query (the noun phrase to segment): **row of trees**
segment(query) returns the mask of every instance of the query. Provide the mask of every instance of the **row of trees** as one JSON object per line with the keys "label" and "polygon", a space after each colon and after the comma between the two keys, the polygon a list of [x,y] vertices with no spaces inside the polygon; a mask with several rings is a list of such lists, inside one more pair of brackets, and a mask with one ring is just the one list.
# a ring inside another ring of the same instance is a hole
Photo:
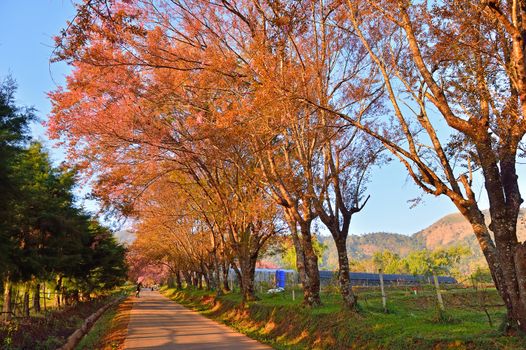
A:
{"label": "row of trees", "polygon": [[453,273],[455,268],[459,263],[462,257],[470,254],[469,248],[457,246],[444,249],[438,249],[430,251],[426,249],[411,252],[407,256],[402,257],[389,251],[383,251],[375,253],[371,259],[354,263],[359,266],[358,271],[376,272],[381,269],[383,273],[390,274],[406,274],[435,276],[444,275],[449,275]]}
{"label": "row of trees", "polygon": [[2,314],[4,321],[13,316],[14,288],[23,292],[22,305],[16,309],[25,316],[29,316],[31,298],[35,312],[40,312],[41,291],[45,289],[45,283],[52,281],[57,297],[56,303],[60,306],[61,301],[65,302],[68,296],[78,301],[81,293],[88,297],[91,292],[112,288],[122,282],[126,272],[124,262],[124,248],[117,244],[110,231],[99,224],[96,220],[85,213],[74,204],[75,172],[62,167],[54,167],[42,145],[37,142],[28,143],[27,129],[30,121],[34,119],[34,111],[15,106],[15,83],[9,78],[0,84],[0,174],[1,198],[0,207],[0,281],[4,292]]}
{"label": "row of trees", "polygon": [[[179,248],[181,264],[191,255],[189,249],[205,249],[216,272],[219,265],[232,264],[240,274],[245,298],[252,298],[251,276],[256,259],[270,236],[282,231],[285,222],[294,242],[307,305],[320,304],[317,259],[312,247],[311,223],[318,218],[331,234],[338,250],[340,290],[347,308],[357,305],[348,280],[349,263],[345,244],[352,216],[361,210],[367,201],[364,191],[371,165],[384,162],[386,153],[403,164],[416,184],[427,194],[448,196],[472,226],[508,312],[509,325],[526,330],[526,246],[516,239],[517,214],[522,200],[517,180],[516,163],[526,126],[524,116],[526,105],[526,70],[523,39],[525,11],[519,2],[469,1],[412,2],[400,0],[367,1],[337,0],[289,2],[238,0],[211,1],[143,0],[127,1],[91,0],[80,5],[76,18],[57,39],[57,58],[71,62],[75,66],[66,87],[49,94],[54,104],[50,128],[52,136],[65,138],[75,163],[101,175],[95,191],[109,205],[141,218],[141,226],[158,219],[177,237]],[[487,225],[477,202],[475,185],[477,178],[483,179],[490,206],[491,223]],[[167,215],[159,215],[158,208],[178,208]]]}

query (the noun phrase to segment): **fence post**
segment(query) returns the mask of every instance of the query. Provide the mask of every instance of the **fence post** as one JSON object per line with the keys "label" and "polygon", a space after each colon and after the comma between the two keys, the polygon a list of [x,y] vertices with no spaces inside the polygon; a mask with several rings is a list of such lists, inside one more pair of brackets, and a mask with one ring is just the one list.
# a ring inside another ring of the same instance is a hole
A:
{"label": "fence post", "polygon": [[387,306],[386,302],[387,300],[384,288],[383,272],[382,269],[379,269],[379,273],[380,283],[381,288],[382,302],[383,308],[385,313],[387,313]]}
{"label": "fence post", "polygon": [[439,307],[441,311],[445,311],[445,309],[442,297],[440,290],[440,286],[439,284],[437,275],[434,272],[433,277],[434,283],[436,290]]}

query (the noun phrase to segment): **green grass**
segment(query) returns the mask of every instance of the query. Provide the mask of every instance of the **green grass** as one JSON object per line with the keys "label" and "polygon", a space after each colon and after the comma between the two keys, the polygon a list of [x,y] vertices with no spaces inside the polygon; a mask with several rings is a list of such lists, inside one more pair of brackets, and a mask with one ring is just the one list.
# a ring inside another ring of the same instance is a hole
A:
{"label": "green grass", "polygon": [[97,321],[86,335],[82,339],[75,349],[80,350],[88,349],[89,350],[97,348],[97,346],[101,341],[106,334],[108,330],[111,326],[112,321],[117,314],[118,304],[115,304],[106,311]]}
{"label": "green grass", "polygon": [[[120,303],[116,303],[107,310],[101,316],[92,327],[88,333],[84,336],[75,349],[78,350],[88,349],[87,350],[95,349],[107,333],[111,327],[113,319],[116,317]],[[111,295],[122,299],[132,294],[136,286],[127,284],[116,288],[112,291]]]}
{"label": "green grass", "polygon": [[278,349],[404,349],[508,349],[513,350],[526,349],[526,339],[522,337],[510,337],[499,333],[498,328],[505,315],[505,308],[494,305],[502,304],[495,290],[487,292],[487,303],[492,305],[488,310],[494,325],[490,326],[486,315],[479,305],[479,295],[472,290],[462,289],[445,291],[443,296],[446,306],[446,314],[441,319],[436,307],[434,291],[430,289],[422,291],[416,297],[410,290],[398,289],[388,291],[388,305],[389,313],[385,314],[382,309],[381,296],[378,290],[358,290],[359,304],[359,313],[353,313],[341,310],[341,297],[334,293],[322,293],[323,306],[313,309],[305,308],[301,306],[302,298],[301,291],[296,291],[296,300],[292,300],[291,291],[276,295],[257,294],[260,300],[248,304],[245,308],[240,307],[241,297],[238,293],[232,293],[213,299],[213,293],[201,290],[176,291],[172,289],[164,289],[164,293],[182,304],[197,310],[208,316],[231,326],[239,331],[269,344]]}

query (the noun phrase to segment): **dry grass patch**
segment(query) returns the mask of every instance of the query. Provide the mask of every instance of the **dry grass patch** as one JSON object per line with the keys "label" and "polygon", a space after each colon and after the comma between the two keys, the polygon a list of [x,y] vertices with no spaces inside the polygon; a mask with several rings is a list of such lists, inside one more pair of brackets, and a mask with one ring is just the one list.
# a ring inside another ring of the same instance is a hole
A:
{"label": "dry grass patch", "polygon": [[88,349],[107,350],[120,350],[124,349],[123,345],[127,335],[127,330],[130,317],[130,313],[133,306],[133,299],[128,297],[116,307],[115,314],[103,331],[103,334],[96,343],[96,345],[88,345]]}

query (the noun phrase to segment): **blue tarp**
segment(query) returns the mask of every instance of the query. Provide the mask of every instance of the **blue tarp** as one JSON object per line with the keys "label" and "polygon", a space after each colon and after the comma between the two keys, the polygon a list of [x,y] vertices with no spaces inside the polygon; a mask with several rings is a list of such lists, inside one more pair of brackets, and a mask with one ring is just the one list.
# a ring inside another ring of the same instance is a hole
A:
{"label": "blue tarp", "polygon": [[276,270],[276,287],[278,287],[285,288],[286,278],[286,272],[283,270]]}

